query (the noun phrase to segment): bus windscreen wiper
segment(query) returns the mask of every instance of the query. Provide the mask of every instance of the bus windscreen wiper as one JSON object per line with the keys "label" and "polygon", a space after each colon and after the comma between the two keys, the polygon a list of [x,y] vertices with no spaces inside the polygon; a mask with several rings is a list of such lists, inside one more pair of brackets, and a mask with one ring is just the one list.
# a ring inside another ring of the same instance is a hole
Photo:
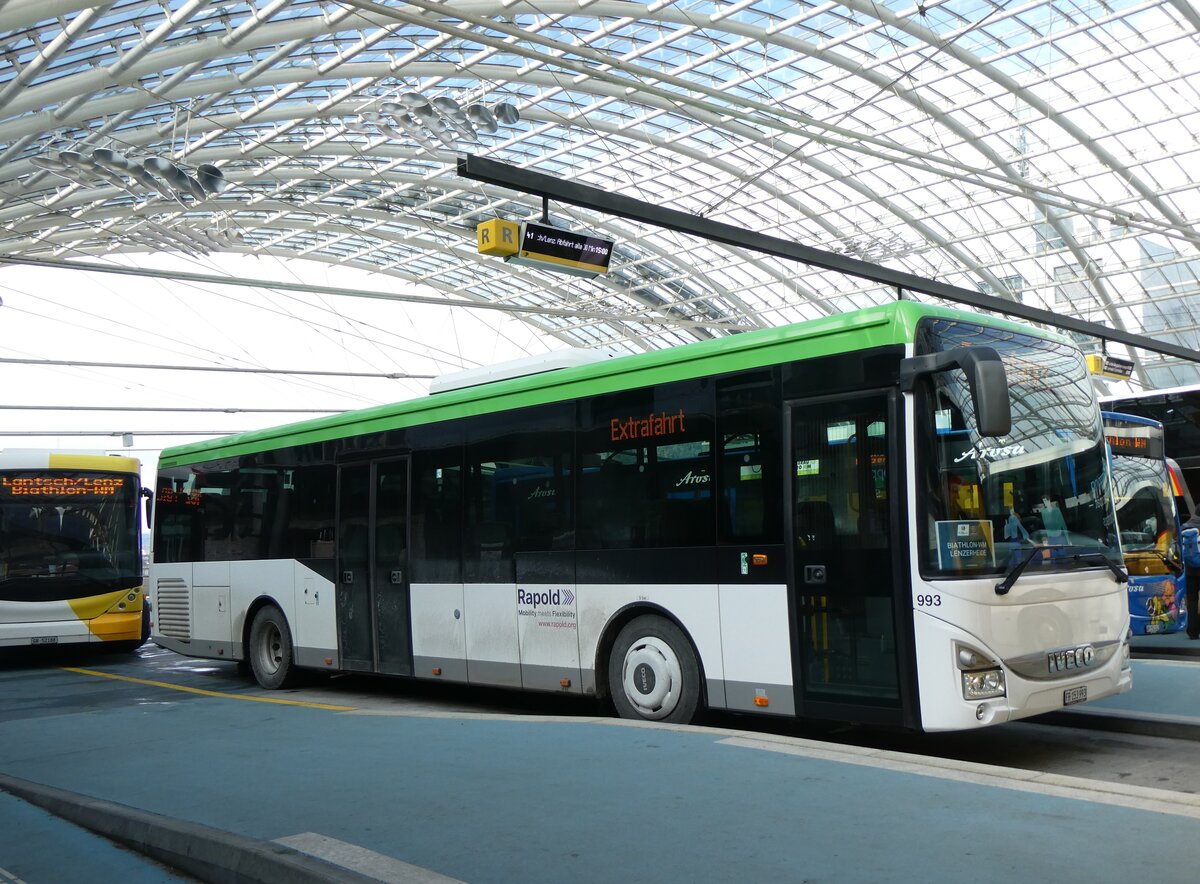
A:
{"label": "bus windscreen wiper", "polygon": [[[1015,565],[1002,581],[995,584],[995,591],[997,595],[1006,595],[1038,552],[1054,550],[1062,550],[1074,548],[1069,545],[1055,545],[1053,546],[1035,546],[1028,555]],[[1078,552],[1068,557],[1074,561],[1082,561],[1090,559],[1098,559],[1111,570],[1119,583],[1127,583],[1129,578],[1127,573],[1118,565],[1114,563],[1103,552],[1096,551],[1092,552]]]}
{"label": "bus windscreen wiper", "polygon": [[1012,568],[1002,581],[995,584],[995,594],[1000,595],[1007,594],[1026,567],[1034,557],[1038,553],[1049,548],[1040,546],[1034,546],[1026,556]]}

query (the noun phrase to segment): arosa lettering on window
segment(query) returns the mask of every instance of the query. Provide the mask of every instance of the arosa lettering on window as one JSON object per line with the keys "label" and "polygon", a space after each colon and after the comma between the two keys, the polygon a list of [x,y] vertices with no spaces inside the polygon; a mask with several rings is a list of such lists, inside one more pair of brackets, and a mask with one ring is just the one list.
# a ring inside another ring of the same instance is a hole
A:
{"label": "arosa lettering on window", "polygon": [[694,472],[689,470],[685,475],[675,482],[674,488],[679,488],[695,486],[707,486],[711,480],[710,476],[705,472]]}
{"label": "arosa lettering on window", "polygon": [[1024,445],[1018,443],[1012,445],[991,447],[986,445],[968,449],[955,457],[953,462],[958,463],[968,460],[994,461],[1027,453]]}
{"label": "arosa lettering on window", "polygon": [[645,417],[613,418],[610,422],[611,442],[667,436],[686,432],[684,410],[680,409],[677,414],[669,414],[665,411],[658,414],[652,413]]}

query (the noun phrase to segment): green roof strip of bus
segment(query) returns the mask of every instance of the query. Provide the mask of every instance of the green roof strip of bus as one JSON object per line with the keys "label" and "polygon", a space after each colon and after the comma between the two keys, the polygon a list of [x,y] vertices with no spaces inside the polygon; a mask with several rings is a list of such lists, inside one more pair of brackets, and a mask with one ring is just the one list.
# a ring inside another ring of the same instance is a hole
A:
{"label": "green roof strip of bus", "polygon": [[755,368],[793,360],[787,349],[804,343],[803,359],[913,341],[919,321],[931,315],[970,321],[1055,340],[1066,340],[1063,336],[1012,321],[908,301],[897,302],[781,327],[763,329],[663,350],[614,358],[588,365],[517,377],[291,424],[164,449],[159,460],[160,467],[173,467],[374,432],[384,429],[422,425],[459,417],[486,414],[705,376]]}

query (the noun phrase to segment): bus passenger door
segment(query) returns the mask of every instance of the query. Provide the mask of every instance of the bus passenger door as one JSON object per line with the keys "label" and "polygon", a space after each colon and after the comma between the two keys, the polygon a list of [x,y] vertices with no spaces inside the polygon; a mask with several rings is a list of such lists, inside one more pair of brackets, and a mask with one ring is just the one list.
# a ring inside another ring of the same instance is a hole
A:
{"label": "bus passenger door", "polygon": [[892,524],[898,476],[894,393],[874,392],[864,394],[814,398],[789,404],[789,507],[794,656],[797,713],[833,719],[843,718],[882,724],[901,723],[895,603],[896,586]]}
{"label": "bus passenger door", "polygon": [[342,669],[400,675],[412,674],[408,571],[409,481],[409,457],[340,466],[338,482],[337,577],[337,626]]}

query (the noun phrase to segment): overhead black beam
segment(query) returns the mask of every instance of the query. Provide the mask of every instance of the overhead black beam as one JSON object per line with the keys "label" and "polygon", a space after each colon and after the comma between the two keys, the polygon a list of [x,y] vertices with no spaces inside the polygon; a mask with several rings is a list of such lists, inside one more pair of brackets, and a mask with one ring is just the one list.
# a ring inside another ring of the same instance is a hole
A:
{"label": "overhead black beam", "polygon": [[904,290],[918,292],[979,308],[1182,359],[1200,363],[1200,351],[1022,304],[871,263],[710,220],[590,186],[479,157],[469,155],[456,161],[459,176],[651,225],[849,275]]}

